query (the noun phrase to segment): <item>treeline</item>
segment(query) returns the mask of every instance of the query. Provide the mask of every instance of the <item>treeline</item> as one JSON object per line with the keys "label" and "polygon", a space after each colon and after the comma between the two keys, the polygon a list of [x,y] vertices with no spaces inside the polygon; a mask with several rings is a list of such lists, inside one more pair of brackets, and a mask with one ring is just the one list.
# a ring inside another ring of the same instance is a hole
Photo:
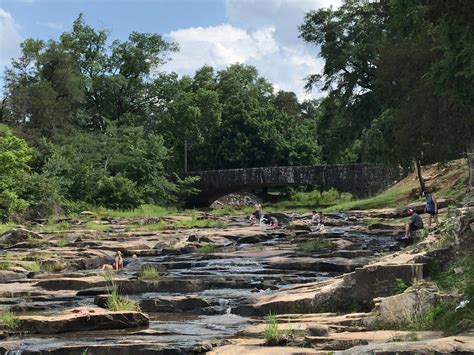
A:
{"label": "treeline", "polygon": [[300,103],[293,92],[278,91],[251,66],[235,64],[221,71],[205,65],[191,77],[161,71],[160,66],[171,58],[179,45],[165,41],[160,35],[133,32],[126,41],[110,41],[107,31],[93,29],[80,15],[69,32],[63,33],[59,39],[47,41],[29,39],[22,42],[22,54],[5,72],[4,96],[0,112],[0,219],[41,217],[60,211],[77,211],[91,204],[115,208],[133,208],[143,203],[178,204],[192,189],[192,179],[182,180],[175,174],[184,171],[280,165],[301,165],[323,163],[368,162],[409,165],[414,158],[424,163],[457,158],[466,150],[474,135],[473,88],[474,59],[473,2],[466,0],[384,0],[380,1],[347,1],[338,9],[322,9],[308,13],[299,31],[305,41],[318,47],[325,62],[323,73],[310,75],[306,87],[318,86],[328,94],[324,98]]}
{"label": "treeline", "polygon": [[325,62],[323,73],[309,76],[307,87],[318,86],[329,93],[319,105],[320,114],[317,124],[317,140],[322,149],[322,160],[329,162],[357,162],[361,161],[381,163],[408,164],[414,159],[427,163],[456,158],[460,158],[473,141],[474,131],[474,2],[470,0],[391,0],[361,1],[347,0],[339,9],[322,9],[308,13],[300,29],[300,35],[307,42],[320,48],[320,54]]}
{"label": "treeline", "polygon": [[200,68],[192,78],[160,71],[160,67],[177,49],[177,45],[163,40],[161,36],[154,34],[132,33],[126,41],[109,41],[107,31],[98,31],[87,25],[81,15],[74,23],[71,31],[63,33],[58,40],[45,41],[29,39],[22,43],[22,54],[7,70],[5,76],[5,95],[1,109],[0,160],[10,160],[0,169],[0,218],[4,220],[19,216],[28,218],[45,216],[58,211],[73,211],[86,208],[88,204],[117,208],[133,208],[143,203],[176,204],[192,190],[192,178],[182,180],[175,174],[181,171],[278,165],[314,164],[320,161],[320,148],[315,139],[315,102],[299,103],[295,94],[288,92],[274,92],[272,84],[260,76],[254,67],[236,64],[218,72],[207,66]]}

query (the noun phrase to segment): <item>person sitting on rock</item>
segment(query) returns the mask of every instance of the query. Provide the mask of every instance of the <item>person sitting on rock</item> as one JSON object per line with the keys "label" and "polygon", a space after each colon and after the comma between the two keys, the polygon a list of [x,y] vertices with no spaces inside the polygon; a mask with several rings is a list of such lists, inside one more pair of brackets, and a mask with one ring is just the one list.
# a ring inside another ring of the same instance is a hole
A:
{"label": "person sitting on rock", "polygon": [[115,255],[114,262],[113,260],[112,264],[104,264],[101,269],[104,270],[115,270],[117,271],[123,268],[124,264],[124,262],[121,251],[117,251]]}
{"label": "person sitting on rock", "polygon": [[423,222],[420,216],[416,213],[415,213],[413,209],[408,209],[409,220],[407,222],[405,226],[405,236],[401,239],[405,240],[407,245],[411,243],[413,241],[416,231],[420,229],[423,229]]}

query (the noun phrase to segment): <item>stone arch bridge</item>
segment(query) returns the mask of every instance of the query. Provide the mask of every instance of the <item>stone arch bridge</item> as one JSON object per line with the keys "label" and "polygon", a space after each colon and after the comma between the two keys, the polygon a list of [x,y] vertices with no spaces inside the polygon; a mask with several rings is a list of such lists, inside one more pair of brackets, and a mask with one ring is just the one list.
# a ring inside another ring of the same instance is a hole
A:
{"label": "stone arch bridge", "polygon": [[200,181],[194,186],[201,191],[196,195],[190,196],[186,202],[187,207],[204,207],[209,206],[217,199],[229,193],[266,187],[297,185],[312,185],[323,190],[334,188],[339,191],[348,192],[357,197],[366,197],[378,192],[404,177],[401,168],[381,165],[367,164],[345,164],[341,165],[288,166],[234,169],[201,171],[189,172],[186,176],[200,176]]}

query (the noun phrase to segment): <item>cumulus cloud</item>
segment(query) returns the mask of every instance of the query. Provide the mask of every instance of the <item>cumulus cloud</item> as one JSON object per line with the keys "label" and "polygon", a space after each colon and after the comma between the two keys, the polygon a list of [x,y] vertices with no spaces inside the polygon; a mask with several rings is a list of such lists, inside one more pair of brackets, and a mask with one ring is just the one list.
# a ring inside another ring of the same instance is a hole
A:
{"label": "cumulus cloud", "polygon": [[20,43],[22,42],[22,38],[17,30],[17,26],[13,18],[10,13],[0,8],[0,65],[4,66],[10,63],[11,59],[17,57],[21,54]]}
{"label": "cumulus cloud", "polygon": [[308,75],[321,72],[323,67],[323,61],[317,57],[317,49],[304,43],[298,36],[298,26],[302,24],[306,13],[321,7],[339,6],[343,0],[226,0],[226,13],[229,23],[218,26],[181,29],[167,34],[168,38],[180,44],[180,53],[174,55],[173,60],[165,65],[164,69],[174,71],[180,74],[193,75],[196,69],[206,64],[220,70],[235,62],[253,65],[258,69],[259,73],[270,81],[276,90],[294,91],[301,100],[308,98],[322,96],[321,92],[306,93],[304,89],[305,79]]}
{"label": "cumulus cloud", "polygon": [[36,24],[42,26],[44,26],[51,29],[61,29],[63,28],[63,24],[60,23],[50,22],[36,21]]}

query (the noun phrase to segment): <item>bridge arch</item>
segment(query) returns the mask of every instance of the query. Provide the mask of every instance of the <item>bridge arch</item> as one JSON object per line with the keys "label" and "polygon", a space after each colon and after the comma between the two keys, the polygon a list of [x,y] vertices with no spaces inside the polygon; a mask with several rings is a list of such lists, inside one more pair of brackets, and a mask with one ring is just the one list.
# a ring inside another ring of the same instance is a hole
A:
{"label": "bridge arch", "polygon": [[357,197],[367,197],[386,188],[403,177],[402,168],[371,164],[337,164],[333,165],[293,166],[232,169],[189,172],[186,176],[200,176],[200,181],[194,186],[201,191],[196,195],[190,196],[186,202],[187,207],[208,207],[217,199],[227,194],[244,190],[266,187],[296,185],[313,185],[325,189],[334,188],[339,191],[348,192]]}

